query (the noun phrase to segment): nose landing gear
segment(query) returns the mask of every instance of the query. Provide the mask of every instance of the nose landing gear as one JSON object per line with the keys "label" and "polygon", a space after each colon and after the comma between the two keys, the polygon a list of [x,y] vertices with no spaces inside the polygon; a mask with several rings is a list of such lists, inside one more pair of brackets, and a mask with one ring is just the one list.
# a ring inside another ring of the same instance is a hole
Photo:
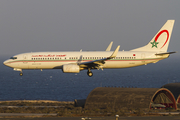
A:
{"label": "nose landing gear", "polygon": [[23,74],[22,69],[20,69],[14,68],[14,71],[20,71],[20,74],[18,75],[23,76]]}
{"label": "nose landing gear", "polygon": [[23,76],[23,72],[19,72],[21,73],[18,75]]}

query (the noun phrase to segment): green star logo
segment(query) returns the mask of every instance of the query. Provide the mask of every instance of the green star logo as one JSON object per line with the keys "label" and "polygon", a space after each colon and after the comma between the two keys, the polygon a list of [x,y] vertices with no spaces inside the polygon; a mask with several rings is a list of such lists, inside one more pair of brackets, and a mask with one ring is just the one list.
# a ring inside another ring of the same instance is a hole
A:
{"label": "green star logo", "polygon": [[152,47],[152,48],[155,47],[157,48],[157,44],[159,44],[159,42],[156,42],[155,39],[152,43],[151,41]]}

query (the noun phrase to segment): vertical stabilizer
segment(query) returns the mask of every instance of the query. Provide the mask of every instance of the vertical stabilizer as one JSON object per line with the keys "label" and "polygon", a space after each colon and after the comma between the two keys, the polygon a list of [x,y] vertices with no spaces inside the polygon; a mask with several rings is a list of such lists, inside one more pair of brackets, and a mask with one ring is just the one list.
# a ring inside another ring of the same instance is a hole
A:
{"label": "vertical stabilizer", "polygon": [[174,24],[175,20],[167,20],[167,21],[164,25],[153,38],[148,44],[142,47],[136,49],[130,50],[133,51],[153,51],[162,52],[166,52],[168,48],[171,36],[172,31]]}

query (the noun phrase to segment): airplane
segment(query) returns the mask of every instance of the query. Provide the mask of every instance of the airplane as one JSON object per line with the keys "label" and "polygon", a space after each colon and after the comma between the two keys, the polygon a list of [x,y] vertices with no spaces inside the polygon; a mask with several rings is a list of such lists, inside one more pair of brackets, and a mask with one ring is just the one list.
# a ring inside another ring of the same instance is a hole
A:
{"label": "airplane", "polygon": [[3,64],[14,69],[16,71],[20,71],[20,76],[24,75],[23,74],[22,70],[25,69],[41,69],[39,70],[48,69],[60,69],[65,73],[78,73],[83,70],[87,70],[87,74],[90,78],[93,76],[92,69],[111,69],[126,68],[139,66],[144,65],[146,65],[150,63],[156,63],[161,60],[168,58],[170,54],[171,54],[176,52],[167,52],[171,35],[175,20],[167,20],[167,21],[163,26],[152,39],[148,44],[142,47],[130,50],[131,51],[119,51],[120,46],[119,44],[115,50],[116,51],[110,51],[113,42],[111,42],[105,51],[84,51],[80,50],[80,51],[58,52],[34,52],[18,54],[3,62]]}

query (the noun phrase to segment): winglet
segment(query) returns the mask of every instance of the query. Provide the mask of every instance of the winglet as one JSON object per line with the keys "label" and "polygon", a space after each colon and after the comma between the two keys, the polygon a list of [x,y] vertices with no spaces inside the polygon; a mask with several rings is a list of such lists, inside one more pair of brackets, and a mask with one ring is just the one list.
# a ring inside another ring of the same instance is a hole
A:
{"label": "winglet", "polygon": [[111,42],[107,48],[106,51],[110,51],[113,43],[113,41],[111,41]]}
{"label": "winglet", "polygon": [[118,45],[116,49],[111,56],[108,58],[115,58],[116,57],[120,47],[120,44],[119,47]]}

